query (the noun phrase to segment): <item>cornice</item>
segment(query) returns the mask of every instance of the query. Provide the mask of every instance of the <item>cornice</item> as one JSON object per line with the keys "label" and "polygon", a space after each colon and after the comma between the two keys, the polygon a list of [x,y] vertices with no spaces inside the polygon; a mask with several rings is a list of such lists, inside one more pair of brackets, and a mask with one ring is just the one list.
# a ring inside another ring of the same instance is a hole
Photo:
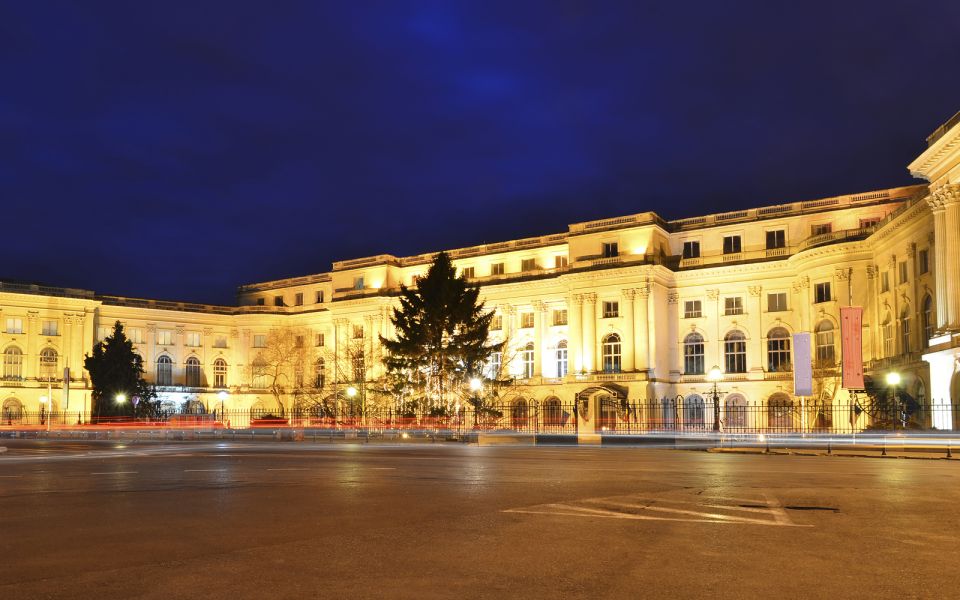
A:
{"label": "cornice", "polygon": [[960,125],[955,125],[929,147],[907,167],[913,177],[933,182],[941,176],[946,169],[944,159],[948,154],[956,152],[960,153]]}

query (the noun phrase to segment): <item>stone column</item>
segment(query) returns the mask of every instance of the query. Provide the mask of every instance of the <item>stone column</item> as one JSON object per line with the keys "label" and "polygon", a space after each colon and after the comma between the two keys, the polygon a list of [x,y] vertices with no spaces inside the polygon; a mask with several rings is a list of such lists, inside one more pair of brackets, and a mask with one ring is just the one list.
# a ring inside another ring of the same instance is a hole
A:
{"label": "stone column", "polygon": [[936,302],[938,329],[956,329],[960,324],[960,270],[958,240],[960,233],[960,184],[944,186],[932,193],[927,199],[934,215],[935,240],[934,247],[934,261],[936,288]]}
{"label": "stone column", "polygon": [[594,293],[583,294],[584,301],[583,308],[583,342],[582,346],[583,364],[583,369],[590,374],[596,370],[596,309],[597,295]]}
{"label": "stone column", "polygon": [[639,372],[646,372],[649,361],[648,307],[650,291],[649,284],[645,284],[637,289],[636,299],[633,305],[634,314],[633,318],[634,336],[635,341],[634,348],[634,362],[632,366],[633,370]]}
{"label": "stone column", "polygon": [[622,345],[621,368],[622,371],[630,371],[634,370],[635,358],[634,309],[636,293],[637,289],[622,289],[623,305],[622,314],[625,320],[624,329],[624,337]]}
{"label": "stone column", "polygon": [[543,371],[543,359],[544,355],[543,351],[544,339],[544,319],[546,308],[545,304],[541,301],[537,300],[532,303],[534,314],[534,368],[533,377],[542,377]]}
{"label": "stone column", "polygon": [[40,323],[38,311],[27,311],[27,316],[25,326],[26,345],[23,358],[24,362],[22,366],[22,374],[25,379],[32,379],[37,377],[39,358]]}
{"label": "stone column", "polygon": [[747,361],[748,371],[762,373],[765,361],[764,350],[764,340],[767,332],[763,330],[763,301],[762,286],[748,286],[749,295],[752,301],[750,307],[745,307],[747,321],[751,323],[750,330],[754,332],[753,342],[748,344]]}
{"label": "stone column", "polygon": [[583,302],[583,298],[581,294],[571,294],[568,298],[567,304],[568,310],[568,349],[569,373],[574,374],[578,374],[583,370],[582,355],[582,326],[581,309]]}

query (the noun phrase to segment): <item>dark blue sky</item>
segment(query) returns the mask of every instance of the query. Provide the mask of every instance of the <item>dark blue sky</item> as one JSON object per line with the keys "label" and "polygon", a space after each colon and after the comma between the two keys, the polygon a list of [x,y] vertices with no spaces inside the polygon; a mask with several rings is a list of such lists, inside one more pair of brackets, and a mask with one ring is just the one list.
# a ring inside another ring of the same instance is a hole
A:
{"label": "dark blue sky", "polygon": [[42,1],[0,4],[0,225],[4,234],[0,276],[134,296],[230,303],[238,284],[329,270],[331,261],[385,252],[402,255],[565,230],[569,222],[653,210],[668,218],[909,184],[906,164],[923,149],[925,136],[960,108],[960,1],[917,2],[600,2],[592,1],[436,3],[283,1],[165,2]]}

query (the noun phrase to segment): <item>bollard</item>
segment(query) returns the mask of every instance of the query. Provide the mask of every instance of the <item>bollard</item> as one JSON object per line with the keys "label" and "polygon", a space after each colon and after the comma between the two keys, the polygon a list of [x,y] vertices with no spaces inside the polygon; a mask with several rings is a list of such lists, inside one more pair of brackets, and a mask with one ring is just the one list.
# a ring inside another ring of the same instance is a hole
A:
{"label": "bollard", "polygon": [[769,440],[768,438],[764,441],[766,442],[765,453],[770,453]]}
{"label": "bollard", "polygon": [[828,440],[827,454],[829,455],[832,453],[831,450],[831,442]]}
{"label": "bollard", "polygon": [[885,438],[883,444],[882,448],[882,452],[881,456],[887,456],[886,451],[886,442]]}
{"label": "bollard", "polygon": [[946,457],[949,458],[947,459],[952,458],[951,447],[949,442],[948,441],[947,448],[947,452]]}

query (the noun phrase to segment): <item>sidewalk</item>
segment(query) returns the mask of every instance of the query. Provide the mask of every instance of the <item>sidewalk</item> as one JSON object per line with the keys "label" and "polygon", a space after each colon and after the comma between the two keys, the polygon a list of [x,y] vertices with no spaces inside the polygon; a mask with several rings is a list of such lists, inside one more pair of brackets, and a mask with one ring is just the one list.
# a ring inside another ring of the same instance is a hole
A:
{"label": "sidewalk", "polygon": [[800,456],[827,456],[873,458],[938,460],[952,460],[960,462],[960,454],[951,449],[952,457],[948,457],[947,447],[940,448],[922,447],[908,449],[897,447],[859,446],[843,446],[838,448],[832,447],[828,448],[813,447],[799,448],[777,447],[768,450],[764,447],[718,447],[706,449],[712,453],[785,455]]}

